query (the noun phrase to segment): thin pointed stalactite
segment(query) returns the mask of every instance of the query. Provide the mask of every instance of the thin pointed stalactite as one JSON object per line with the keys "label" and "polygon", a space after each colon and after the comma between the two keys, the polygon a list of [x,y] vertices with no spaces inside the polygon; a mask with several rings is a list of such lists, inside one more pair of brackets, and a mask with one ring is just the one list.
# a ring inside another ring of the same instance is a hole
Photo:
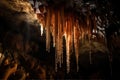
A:
{"label": "thin pointed stalactite", "polygon": [[[55,67],[57,67],[57,65],[56,64],[58,64],[59,63],[59,67],[61,67],[62,64],[63,62],[62,58],[63,59],[63,26],[62,26],[62,17],[61,16],[62,14],[61,11],[58,10],[57,9],[55,14],[55,21],[57,21],[57,22],[55,22],[56,25],[57,26],[57,28],[56,27],[54,27],[55,29],[53,29],[54,31],[53,35],[56,35],[56,36],[53,36],[53,38],[55,42],[55,44],[52,45],[55,45],[55,51],[57,52],[55,53],[56,57],[55,57],[55,61],[57,62],[55,64],[56,66]],[[57,24],[56,23],[57,23]]]}
{"label": "thin pointed stalactite", "polygon": [[59,59],[57,52],[59,51],[57,51],[58,47],[57,43],[59,42],[57,42],[58,38],[57,36],[58,32],[58,11],[56,9],[54,13],[55,13],[55,21],[54,34],[54,39],[53,37],[54,41],[55,51],[55,56],[56,54],[55,59],[55,65],[56,71],[57,71]]}
{"label": "thin pointed stalactite", "polygon": [[95,17],[97,16],[93,15],[93,24],[94,28],[92,28],[96,31],[94,32],[97,33],[97,29]]}
{"label": "thin pointed stalactite", "polygon": [[90,46],[89,56],[90,62],[90,64],[92,64],[92,60],[91,53],[92,53],[91,46],[92,48],[91,42],[91,38],[90,40],[91,36],[91,19],[90,18],[92,17],[89,17],[88,20],[89,24],[87,25],[88,27],[88,38]]}
{"label": "thin pointed stalactite", "polygon": [[43,24],[40,24],[40,25],[41,37],[43,35],[44,27],[43,29]]}
{"label": "thin pointed stalactite", "polygon": [[62,52],[61,57],[62,62],[61,60],[62,64],[63,62],[63,48],[64,44],[63,46],[63,41],[64,29],[63,31],[64,27],[64,22],[65,24],[64,15],[64,7],[62,7],[61,12],[61,16],[60,14],[61,18],[61,33],[62,31],[61,36],[61,42],[62,40],[61,45],[62,43],[61,48]]}
{"label": "thin pointed stalactite", "polygon": [[52,31],[51,29],[52,33],[51,31],[52,34],[53,40],[53,47],[55,47],[55,31],[56,33],[55,26],[55,13],[53,9],[52,10],[52,14],[51,19],[51,23],[52,29],[51,27]]}
{"label": "thin pointed stalactite", "polygon": [[61,13],[62,12],[58,11],[58,28],[57,41],[57,46],[56,44],[57,48],[57,53],[55,54],[57,54],[59,59],[58,60],[60,68],[61,66],[62,62],[61,58],[62,59],[63,50],[62,47],[63,49],[62,44],[62,39],[63,41],[62,36],[62,31],[61,18]]}
{"label": "thin pointed stalactite", "polygon": [[73,14],[70,14],[70,22],[69,20],[70,24],[70,27],[69,25],[70,29],[70,51],[72,55],[74,48],[73,50],[74,41],[73,43],[74,39],[74,31],[73,33],[74,29],[73,23],[74,19]]}
{"label": "thin pointed stalactite", "polygon": [[92,64],[91,53],[92,53],[91,50],[91,45],[92,47],[91,42],[91,30],[92,32],[91,23],[91,15],[89,7],[88,8],[87,19],[86,17],[87,21],[87,31],[88,29],[87,33],[88,31],[87,35],[90,46],[89,56],[90,62],[90,64]]}
{"label": "thin pointed stalactite", "polygon": [[64,37],[65,35],[66,45],[66,63],[67,69],[67,73],[69,73],[70,69],[70,43],[69,45],[70,41],[69,29],[68,25],[69,27],[68,17],[67,16],[65,22],[66,22],[65,27],[65,31],[64,35],[65,33]]}
{"label": "thin pointed stalactite", "polygon": [[78,33],[77,25],[77,23],[74,27],[74,42],[75,54],[77,67],[77,72],[79,70],[78,61],[79,52],[79,48],[78,45],[79,45],[77,40],[78,36],[77,31]]}
{"label": "thin pointed stalactite", "polygon": [[50,52],[50,40],[51,42],[50,33],[50,23],[51,17],[50,19],[51,15],[51,12],[49,8],[47,11],[47,17],[46,21],[47,19],[46,24],[46,51]]}
{"label": "thin pointed stalactite", "polygon": [[42,37],[44,30],[45,24],[45,20],[43,15],[41,14],[36,14],[36,16],[38,20],[40,27],[39,27],[41,35]]}
{"label": "thin pointed stalactite", "polygon": [[95,41],[97,37],[97,31],[96,20],[95,21],[96,16],[94,14],[92,19],[93,23],[92,34],[96,37],[92,37]]}

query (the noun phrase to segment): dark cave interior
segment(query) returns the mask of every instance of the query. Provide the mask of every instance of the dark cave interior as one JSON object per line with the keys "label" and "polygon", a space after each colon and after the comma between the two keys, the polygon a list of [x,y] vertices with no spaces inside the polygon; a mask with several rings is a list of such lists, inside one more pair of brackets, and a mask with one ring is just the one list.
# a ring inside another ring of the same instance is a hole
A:
{"label": "dark cave interior", "polygon": [[103,80],[120,79],[120,19],[119,8],[120,6],[118,0],[0,0],[0,79],[7,80],[26,80],[33,79],[48,80],[70,79],[87,80],[85,79],[92,80]]}

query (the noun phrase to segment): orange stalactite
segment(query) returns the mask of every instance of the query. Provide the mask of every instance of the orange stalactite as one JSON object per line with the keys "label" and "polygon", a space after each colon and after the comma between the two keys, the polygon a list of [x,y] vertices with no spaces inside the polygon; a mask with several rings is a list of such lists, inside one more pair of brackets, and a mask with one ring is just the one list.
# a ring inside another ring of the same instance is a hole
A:
{"label": "orange stalactite", "polygon": [[46,31],[46,49],[49,53],[50,49],[50,43],[51,39],[50,34],[52,34],[53,40],[53,47],[55,47],[55,69],[57,72],[58,63],[60,67],[63,62],[63,36],[65,37],[66,47],[66,59],[67,73],[69,73],[70,69],[70,57],[74,50],[75,50],[75,54],[77,67],[77,71],[79,70],[78,61],[79,53],[80,43],[83,43],[83,41],[88,40],[90,41],[92,29],[92,26],[91,26],[93,23],[93,28],[97,29],[96,28],[96,25],[94,17],[93,18],[92,20],[92,16],[91,18],[89,11],[86,17],[83,18],[85,19],[78,20],[78,18],[72,13],[65,13],[64,8],[64,7],[57,9],[52,8],[48,8],[47,11],[46,15],[42,16],[38,16],[39,21],[40,19],[40,24],[44,24],[43,25]]}
{"label": "orange stalactite", "polygon": [[51,12],[48,8],[47,13],[48,11],[47,16],[47,17],[46,21],[47,19],[46,24],[46,51],[50,52],[50,40],[51,42],[50,37],[50,23],[51,17],[50,19],[51,15]]}
{"label": "orange stalactite", "polygon": [[62,32],[61,19],[61,15],[60,17],[61,14],[59,10],[58,13],[58,28],[57,41],[57,46],[56,44],[57,48],[56,46],[57,50],[56,49],[57,53],[56,53],[58,57],[58,61],[61,68],[62,61],[61,58],[62,60],[62,55],[63,51],[62,46],[62,39],[63,41],[62,36]]}
{"label": "orange stalactite", "polygon": [[57,42],[56,38],[57,40],[58,28],[58,10],[55,10],[55,37],[54,35],[55,39],[55,47]]}
{"label": "orange stalactite", "polygon": [[79,37],[81,36],[79,28],[79,24],[77,19],[75,22],[74,31],[74,42],[75,54],[77,67],[77,72],[79,69],[78,63],[79,51],[80,39]]}
{"label": "orange stalactite", "polygon": [[67,66],[66,64],[67,68],[67,73],[69,73],[70,69],[70,35],[68,33],[66,40],[66,60],[67,64],[66,62]]}
{"label": "orange stalactite", "polygon": [[53,9],[52,11],[52,15],[51,19],[52,31],[51,29],[52,33],[51,31],[53,38],[53,45],[55,48],[55,13]]}
{"label": "orange stalactite", "polygon": [[44,17],[42,14],[36,14],[36,16],[38,20],[39,24],[40,23],[41,28],[40,29],[41,33],[41,37],[43,35],[43,31],[45,26],[45,22]]}
{"label": "orange stalactite", "polygon": [[59,41],[58,40],[58,11],[57,10],[53,10],[53,11],[55,15],[55,21],[54,25],[55,23],[54,30],[54,37],[53,35],[55,49],[55,69],[57,72],[57,69],[59,61],[59,57],[58,54],[59,56],[58,49],[59,45],[57,45]]}

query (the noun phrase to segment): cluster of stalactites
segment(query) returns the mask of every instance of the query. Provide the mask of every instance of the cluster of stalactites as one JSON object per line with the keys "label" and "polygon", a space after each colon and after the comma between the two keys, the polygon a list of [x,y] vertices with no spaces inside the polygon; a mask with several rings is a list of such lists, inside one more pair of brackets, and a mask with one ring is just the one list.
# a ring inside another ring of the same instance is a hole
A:
{"label": "cluster of stalactites", "polygon": [[[92,32],[93,34],[95,30],[96,31],[97,27],[96,29],[96,23],[94,14],[92,17],[88,14],[83,20],[82,18],[78,20],[73,13],[65,13],[64,7],[63,7],[59,9],[55,9],[49,8],[45,11],[47,11],[47,14],[43,17],[45,18],[40,18],[42,19],[41,23],[44,28],[45,28],[46,34],[46,51],[50,52],[51,39],[52,41],[53,38],[53,47],[55,47],[55,53],[56,51],[55,58],[55,68],[57,72],[58,64],[60,68],[63,62],[63,45],[66,46],[66,59],[67,73],[69,73],[70,69],[70,57],[71,53],[75,53],[72,51],[76,51],[75,52],[77,67],[77,72],[79,68],[78,63],[78,59],[80,51],[79,52],[80,45],[81,47],[80,43],[84,42],[86,40],[90,41],[91,36],[92,38]],[[66,45],[64,44],[63,43],[63,36],[65,39]],[[52,39],[51,38],[52,35]]]}

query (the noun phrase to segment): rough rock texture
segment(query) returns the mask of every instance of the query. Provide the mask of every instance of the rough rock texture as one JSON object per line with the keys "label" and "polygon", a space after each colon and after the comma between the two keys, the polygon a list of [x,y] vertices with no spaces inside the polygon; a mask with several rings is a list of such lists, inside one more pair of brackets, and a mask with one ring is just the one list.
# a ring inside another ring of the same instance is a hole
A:
{"label": "rough rock texture", "polygon": [[[39,23],[37,22],[37,18],[35,14],[34,15],[34,11],[31,6],[29,2],[24,0],[0,0],[0,42],[2,49],[0,52],[1,56],[4,56],[2,60],[0,56],[1,63],[0,68],[0,79],[13,79],[11,80],[21,79],[23,80],[27,78],[28,79],[32,79],[33,77],[38,79],[39,78],[44,79],[46,74],[44,69],[41,70],[41,68],[43,68],[40,63],[34,57],[29,54],[30,52],[33,53],[33,52],[35,53],[37,52],[39,47],[38,46],[38,41],[40,36],[39,27]],[[31,61],[31,59],[35,59]],[[32,68],[29,66],[33,66]],[[35,62],[37,61],[37,63]],[[33,69],[34,67],[34,71]],[[33,74],[34,73],[36,74]]]}
{"label": "rough rock texture", "polygon": [[[28,20],[29,19],[33,20],[36,19],[34,12],[30,4],[30,3],[27,2],[22,0],[1,0],[0,3],[0,10],[2,13],[1,12],[0,16],[7,16],[8,18],[8,16],[12,17],[16,14],[14,13],[27,13],[29,16]],[[24,17],[25,17],[25,16],[24,15]]]}
{"label": "rough rock texture", "polygon": [[[34,15],[34,11],[31,6],[29,2],[21,0],[0,0],[0,13],[1,11],[0,16],[0,28],[1,32],[0,33],[1,33],[0,37],[5,40],[1,40],[5,42],[5,44],[8,42],[12,43],[12,41],[15,41],[13,39],[18,37],[15,36],[20,35],[21,35],[23,39],[23,41],[29,40],[34,37],[34,38],[38,38],[39,36],[39,23],[37,22],[37,18],[35,14]],[[11,35],[12,40],[5,41],[11,36],[9,35]]]}

